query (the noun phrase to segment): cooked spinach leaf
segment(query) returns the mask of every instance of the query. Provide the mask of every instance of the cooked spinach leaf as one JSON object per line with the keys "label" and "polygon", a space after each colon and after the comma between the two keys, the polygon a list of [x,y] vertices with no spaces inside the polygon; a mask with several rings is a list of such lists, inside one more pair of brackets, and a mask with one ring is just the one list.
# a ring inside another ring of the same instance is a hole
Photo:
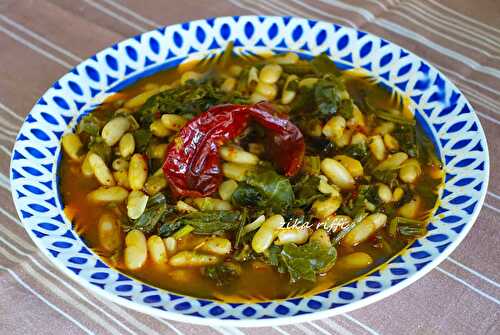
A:
{"label": "cooked spinach leaf", "polygon": [[352,144],[345,147],[343,151],[343,154],[351,157],[363,162],[365,161],[368,155],[368,150],[367,145],[363,142],[356,144]]}
{"label": "cooked spinach leaf", "polygon": [[293,185],[293,188],[295,195],[294,207],[298,207],[309,206],[316,200],[326,198],[326,196],[318,190],[318,188],[320,181],[320,177],[314,176],[304,175],[298,182]]}
{"label": "cooked spinach leaf", "polygon": [[254,170],[249,173],[246,179],[246,183],[259,191],[266,198],[260,202],[260,206],[271,208],[276,213],[283,212],[293,204],[294,198],[294,194],[289,179],[279,174],[271,168],[263,166],[259,166]]}
{"label": "cooked spinach leaf", "polygon": [[325,54],[321,54],[315,57],[314,57],[311,63],[315,73],[320,76],[324,75],[325,74],[330,74],[335,76],[339,76],[342,74],[341,73],[337,68],[335,64],[331,58],[330,58]]}
{"label": "cooked spinach leaf", "polygon": [[135,131],[134,131],[133,135],[134,137],[136,150],[141,153],[145,152],[147,149],[149,144],[152,139],[153,135],[149,129],[140,128]]}
{"label": "cooked spinach leaf", "polygon": [[190,119],[205,111],[212,106],[225,103],[243,103],[248,101],[238,93],[227,93],[221,90],[219,85],[215,85],[214,78],[205,78],[204,80],[198,81],[189,81],[185,84],[159,93],[149,98],[136,114],[138,114],[141,125],[149,125],[158,114],[180,114]]}
{"label": "cooked spinach leaf", "polygon": [[137,220],[133,220],[129,222],[129,229],[136,229],[140,230],[145,233],[150,233],[156,228],[158,224],[164,217],[166,215],[174,212],[174,206],[167,204],[167,200],[164,194],[158,193],[150,198],[147,203],[146,208],[144,212]]}
{"label": "cooked spinach leaf", "polygon": [[193,232],[199,234],[215,234],[227,231],[234,231],[239,227],[240,221],[240,211],[220,210],[212,210],[214,211],[194,212],[177,217],[176,223],[180,223],[181,226],[186,225],[190,225],[194,227]]}
{"label": "cooked spinach leaf", "polygon": [[99,136],[101,128],[103,125],[101,121],[96,118],[93,114],[89,114],[82,118],[77,127],[77,132],[78,134],[85,133],[91,136],[95,136],[95,137]]}
{"label": "cooked spinach leaf", "polygon": [[203,275],[215,282],[217,286],[225,286],[229,284],[235,280],[240,276],[241,269],[234,263],[227,262],[225,263],[219,264],[207,267],[203,271]]}
{"label": "cooked spinach leaf", "polygon": [[238,206],[242,207],[246,206],[255,207],[261,207],[265,201],[265,197],[257,188],[250,185],[246,183],[240,183],[237,189],[233,192],[232,197],[232,203]]}
{"label": "cooked spinach leaf", "polygon": [[316,281],[316,274],[327,272],[334,264],[337,257],[337,252],[334,246],[325,247],[316,242],[307,242],[309,243],[299,246],[292,243],[284,245],[280,255],[280,259],[286,267],[287,271],[290,275],[290,281],[294,282],[301,280]]}

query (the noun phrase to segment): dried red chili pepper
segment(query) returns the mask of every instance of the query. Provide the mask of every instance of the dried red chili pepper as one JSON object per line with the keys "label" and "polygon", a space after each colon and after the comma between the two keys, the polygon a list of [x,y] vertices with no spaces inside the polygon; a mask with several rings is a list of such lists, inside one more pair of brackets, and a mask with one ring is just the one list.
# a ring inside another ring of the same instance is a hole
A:
{"label": "dried red chili pepper", "polygon": [[269,150],[284,173],[288,176],[292,176],[297,173],[301,166],[305,149],[304,140],[300,130],[287,119],[273,115],[271,104],[260,103],[255,105],[222,105],[213,107],[187,123],[168,147],[163,167],[164,173],[174,194],[178,196],[186,196],[197,197],[210,195],[216,191],[223,178],[218,151],[220,147],[240,134],[247,126],[250,119],[254,120],[265,128],[269,130]]}

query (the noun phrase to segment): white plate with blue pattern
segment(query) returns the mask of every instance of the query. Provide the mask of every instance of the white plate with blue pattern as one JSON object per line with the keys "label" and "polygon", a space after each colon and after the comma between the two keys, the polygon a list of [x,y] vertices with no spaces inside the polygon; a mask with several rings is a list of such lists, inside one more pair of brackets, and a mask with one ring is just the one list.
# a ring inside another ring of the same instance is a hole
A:
{"label": "white plate with blue pattern", "polygon": [[[38,101],[26,119],[19,133],[13,150],[10,176],[14,203],[25,228],[35,243],[58,268],[86,288],[112,301],[148,314],[175,320],[208,325],[262,326],[286,324],[316,319],[350,311],[386,297],[407,286],[430,271],[455,249],[472,227],[483,204],[489,178],[489,158],[485,134],[474,111],[461,92],[442,74],[424,60],[392,43],[368,33],[326,22],[298,18],[242,16],[206,19],[160,28],[123,41],[100,52],[78,65],[56,82]],[[326,52],[342,69],[362,68],[386,87],[410,98],[416,118],[436,144],[446,172],[445,184],[440,193],[439,205],[430,221],[428,235],[416,241],[387,263],[357,280],[311,296],[256,303],[226,303],[184,296],[150,286],[118,272],[100,260],[73,229],[72,224],[64,215],[59,189],[58,167],[61,155],[60,139],[63,134],[73,130],[79,118],[93,109],[109,95],[142,78],[190,59],[222,52],[229,41],[234,41],[236,54],[297,51],[304,57]]]}

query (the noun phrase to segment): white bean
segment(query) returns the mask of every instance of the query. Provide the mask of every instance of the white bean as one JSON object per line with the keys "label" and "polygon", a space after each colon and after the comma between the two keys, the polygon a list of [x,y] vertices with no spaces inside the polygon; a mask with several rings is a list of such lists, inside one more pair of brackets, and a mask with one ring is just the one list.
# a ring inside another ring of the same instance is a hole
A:
{"label": "white bean", "polygon": [[421,173],[421,168],[419,162],[415,159],[409,159],[404,163],[399,172],[399,176],[402,181],[406,183],[414,183]]}
{"label": "white bean", "polygon": [[82,174],[86,177],[92,177],[94,174],[92,167],[90,164],[89,158],[90,156],[90,151],[85,157],[83,161],[81,166],[81,170]]}
{"label": "white bean", "polygon": [[254,168],[254,166],[253,165],[241,164],[234,163],[228,162],[230,163],[223,163],[222,165],[222,169],[223,173],[226,178],[231,179],[238,181],[244,181],[245,177],[247,173],[248,172]]}
{"label": "white bean", "polygon": [[384,135],[389,133],[393,131],[395,127],[394,123],[390,122],[384,122],[375,128],[373,131],[376,134]]}
{"label": "white bean", "polygon": [[404,190],[400,187],[398,187],[393,191],[392,196],[392,201],[396,202],[400,201],[404,194]]}
{"label": "white bean", "polygon": [[273,215],[266,220],[255,234],[252,240],[252,247],[255,252],[261,253],[271,246],[275,237],[275,234],[279,228],[283,227],[285,223],[283,216],[279,215]]}
{"label": "white bean", "polygon": [[113,202],[118,202],[116,203],[123,202],[128,196],[128,191],[124,188],[120,186],[115,186],[107,187],[103,186],[91,192],[87,196],[88,200],[92,202],[102,203]]}
{"label": "white bean", "polygon": [[342,148],[350,144],[353,131],[350,129],[345,129],[342,134],[339,138],[335,138],[334,141],[337,146],[337,147]]}
{"label": "white bean", "polygon": [[258,72],[257,68],[254,67],[250,68],[250,69],[248,74],[247,85],[251,86],[254,84],[258,83]]}
{"label": "white bean", "polygon": [[122,158],[116,158],[112,163],[112,168],[116,171],[128,171],[129,166],[129,162],[126,160]]}
{"label": "white bean", "polygon": [[78,135],[71,133],[67,133],[69,134],[65,134],[62,138],[62,146],[65,152],[70,158],[72,160],[76,161],[80,161],[82,160],[82,156],[81,151],[83,147],[83,145]]}
{"label": "white bean", "polygon": [[364,127],[365,125],[365,119],[363,114],[355,104],[353,104],[353,109],[352,118],[347,122],[348,126],[352,128],[357,127]]}
{"label": "white bean", "polygon": [[236,181],[232,180],[226,180],[219,185],[218,192],[221,199],[228,201],[232,198],[232,195],[237,188],[238,188],[238,184]]}
{"label": "white bean", "polygon": [[361,162],[356,159],[350,157],[346,155],[338,155],[333,158],[338,161],[348,170],[352,177],[356,178],[359,177],[363,176],[364,172],[363,165],[362,167]]}
{"label": "white bean", "polygon": [[126,267],[130,270],[136,270],[141,268],[145,263],[147,259],[147,252],[148,252],[146,239],[144,235],[141,231],[137,230],[131,230],[126,236],[125,241],[126,247],[124,251],[124,262]]}
{"label": "white bean", "polygon": [[151,196],[156,194],[162,190],[167,186],[167,181],[164,175],[160,174],[161,175],[154,175],[148,178],[145,184],[144,185],[144,190]]}
{"label": "white bean", "polygon": [[392,192],[390,188],[386,184],[380,183],[378,186],[377,190],[378,196],[384,203],[387,203],[392,201]]}
{"label": "white bean", "polygon": [[259,228],[260,228],[265,221],[266,219],[264,215],[261,215],[258,217],[252,222],[246,225],[242,228],[242,236],[246,235],[246,234]]}
{"label": "white bean", "polygon": [[175,255],[170,258],[169,265],[176,267],[198,267],[212,265],[216,264],[220,261],[217,256],[198,253],[193,251],[181,251]]}
{"label": "white bean", "polygon": [[202,211],[219,210],[231,210],[232,206],[230,202],[223,200],[215,198],[207,197],[198,197],[200,198],[195,198],[194,197],[193,202],[196,207]]}
{"label": "white bean", "polygon": [[295,97],[296,95],[296,91],[291,89],[290,88],[290,83],[299,79],[296,75],[289,75],[287,78],[283,88],[281,99],[281,103],[285,105],[291,103]]}
{"label": "white bean", "polygon": [[118,250],[121,244],[121,228],[113,214],[105,213],[100,216],[98,224],[98,234],[101,247],[105,250],[109,252],[113,252]]}
{"label": "white bean", "polygon": [[369,145],[368,145],[370,150],[376,159],[380,161],[384,159],[386,154],[386,149],[382,138],[380,135],[376,135],[369,138]]}
{"label": "white bean", "polygon": [[157,235],[153,235],[148,238],[147,243],[148,253],[154,263],[159,264],[163,264],[166,262],[167,258],[166,248],[164,243],[162,239]]}
{"label": "white bean", "polygon": [[102,185],[107,186],[111,186],[115,185],[115,181],[109,169],[103,159],[98,155],[94,153],[90,153],[89,158],[89,163],[92,168],[94,174],[97,179]]}
{"label": "white bean", "polygon": [[219,153],[222,159],[226,161],[231,162],[242,164],[256,165],[259,161],[259,158],[255,155],[251,153],[246,151],[239,147],[231,145],[227,145],[220,148]]}
{"label": "white bean", "polygon": [[336,265],[341,268],[346,269],[358,270],[366,268],[371,265],[373,261],[372,257],[368,254],[363,252],[355,252],[340,258],[337,262]]}
{"label": "white bean", "polygon": [[387,215],[380,213],[376,213],[370,215],[363,220],[358,224],[346,235],[342,241],[343,244],[348,247],[355,246],[365,241],[379,229],[385,225],[387,220]]}
{"label": "white bean", "polygon": [[282,68],[280,65],[276,64],[267,64],[260,70],[259,79],[262,82],[269,84],[274,84],[278,81],[280,77],[282,72]]}
{"label": "white bean", "polygon": [[119,142],[119,151],[121,156],[124,157],[128,157],[134,153],[135,149],[135,140],[134,136],[130,133],[125,133]]}
{"label": "white bean", "polygon": [[128,189],[130,188],[128,177],[128,172],[126,171],[114,171],[113,174],[113,176],[117,184],[118,185],[124,187]]}
{"label": "white bean", "polygon": [[336,212],[340,206],[342,202],[341,198],[336,196],[332,196],[324,200],[315,200],[311,208],[313,212],[315,217],[322,219],[326,218]]}
{"label": "white bean", "polygon": [[179,131],[188,121],[187,119],[182,116],[175,114],[163,114],[161,118],[161,121],[165,127],[166,128],[173,131]]}
{"label": "white bean", "polygon": [[387,149],[392,152],[399,150],[399,144],[396,138],[395,138],[390,134],[385,134],[383,137],[384,143]]}
{"label": "white bean", "polygon": [[241,66],[233,64],[233,65],[230,66],[228,70],[229,74],[234,77],[238,77],[241,73],[243,70],[243,68]]}
{"label": "white bean", "polygon": [[181,200],[179,200],[178,202],[177,200],[176,207],[177,211],[184,212],[194,212],[198,211],[198,210],[185,202]]}
{"label": "white bean", "polygon": [[220,237],[212,237],[207,240],[200,246],[199,250],[206,252],[210,254],[221,255],[221,256],[229,254],[231,251],[231,243],[228,239]]}
{"label": "white bean", "polygon": [[151,97],[159,93],[161,89],[155,89],[147,91],[146,91],[139,94],[125,102],[124,107],[131,109],[133,109],[137,108],[141,106]]}
{"label": "white bean", "polygon": [[337,139],[341,137],[346,127],[346,120],[341,116],[336,115],[331,118],[330,119],[323,127],[322,132],[326,137],[333,139]]}
{"label": "white bean", "polygon": [[230,77],[225,79],[221,86],[221,90],[228,93],[233,91],[236,85],[236,79]]}
{"label": "white bean", "polygon": [[368,139],[367,139],[366,135],[363,134],[358,132],[353,135],[351,139],[351,144],[364,144],[366,143]]}
{"label": "white bean", "polygon": [[273,60],[275,63],[280,64],[295,64],[300,60],[299,56],[295,53],[289,52],[288,53],[278,56],[274,57]]}
{"label": "white bean", "polygon": [[161,144],[159,144],[152,146],[151,153],[151,157],[155,159],[164,159],[168,145],[169,144],[163,143]]}
{"label": "white bean", "polygon": [[263,101],[267,101],[268,99],[264,96],[260,94],[257,92],[253,92],[250,97],[250,102],[255,104]]}
{"label": "white bean", "polygon": [[315,85],[319,79],[320,78],[303,78],[299,83],[299,87],[311,87]]}
{"label": "white bean", "polygon": [[398,152],[391,155],[385,160],[380,163],[376,168],[376,170],[392,170],[399,169],[404,162],[408,159],[408,155],[406,153],[402,152]]}
{"label": "white bean", "polygon": [[335,160],[328,158],[324,158],[321,163],[321,170],[333,183],[339,187],[344,190],[349,190],[354,188],[355,182],[353,178],[349,172],[342,164]]}
{"label": "white bean", "polygon": [[278,90],[276,84],[271,84],[260,81],[259,81],[255,89],[255,93],[256,93],[266,98],[267,102],[272,100],[276,97]]}
{"label": "white bean", "polygon": [[148,173],[148,168],[146,160],[142,154],[136,153],[131,157],[129,165],[129,169],[128,174],[130,187],[134,190],[140,190],[144,185],[147,179]]}
{"label": "white bean", "polygon": [[405,218],[414,219],[418,216],[420,205],[421,202],[419,197],[415,197],[417,198],[413,199],[399,208],[398,213]]}
{"label": "white bean", "polygon": [[172,237],[168,237],[168,238],[163,239],[165,245],[166,251],[170,254],[176,253],[175,252],[177,248],[177,241],[176,239]]}
{"label": "white bean", "polygon": [[309,241],[318,243],[321,246],[327,248],[331,247],[332,244],[329,236],[326,230],[320,228],[315,231],[312,234],[309,239]]}
{"label": "white bean", "polygon": [[101,135],[107,145],[112,146],[116,144],[127,131],[130,126],[130,122],[128,118],[120,116],[112,119],[104,126],[102,130]]}
{"label": "white bean", "polygon": [[283,228],[278,231],[277,235],[277,239],[274,243],[277,245],[282,245],[290,243],[302,244],[308,241],[309,235],[309,228]]}
{"label": "white bean", "polygon": [[172,131],[169,129],[167,129],[161,120],[156,120],[152,122],[150,126],[150,130],[154,136],[155,135],[157,137],[162,138],[166,137],[172,134]]}
{"label": "white bean", "polygon": [[127,214],[129,218],[133,219],[137,219],[141,216],[145,209],[149,198],[149,196],[138,190],[134,190],[128,195],[127,208]]}

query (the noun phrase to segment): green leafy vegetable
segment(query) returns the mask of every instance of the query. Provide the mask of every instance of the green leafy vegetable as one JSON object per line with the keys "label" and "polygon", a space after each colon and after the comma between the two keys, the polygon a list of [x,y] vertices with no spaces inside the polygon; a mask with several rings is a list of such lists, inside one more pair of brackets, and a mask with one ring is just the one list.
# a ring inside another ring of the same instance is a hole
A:
{"label": "green leafy vegetable", "polygon": [[94,153],[98,155],[108,164],[111,162],[111,155],[112,157],[111,147],[107,145],[101,137],[93,137],[91,142],[89,143],[88,147],[89,151]]}
{"label": "green leafy vegetable", "polygon": [[136,151],[142,153],[146,151],[151,140],[153,135],[149,129],[139,128],[141,129],[135,130],[133,134],[135,142]]}
{"label": "green leafy vegetable", "polygon": [[313,58],[314,59],[310,62],[313,68],[315,73],[320,76],[326,74],[331,74],[335,76],[339,76],[342,74],[341,73],[337,68],[334,62],[325,54],[321,54]]}
{"label": "green leafy vegetable", "polygon": [[176,223],[178,223],[182,226],[186,225],[190,225],[194,228],[193,232],[199,234],[216,234],[228,231],[234,231],[239,227],[240,221],[240,211],[218,210],[213,211],[195,212],[183,215],[177,218]]}
{"label": "green leafy vegetable", "polygon": [[367,145],[363,142],[356,144],[347,145],[343,151],[343,154],[351,157],[363,162],[365,161],[368,155],[368,150]]}
{"label": "green leafy vegetable", "polygon": [[285,73],[299,75],[297,76],[302,76],[315,73],[314,72],[314,70],[312,66],[308,63],[299,63],[295,64],[283,64],[281,65]]}
{"label": "green leafy vegetable", "polygon": [[381,109],[375,109],[374,112],[377,117],[384,120],[392,122],[397,124],[406,125],[414,127],[416,123],[417,122],[413,119],[410,120],[403,116],[396,115],[391,113],[391,112]]}
{"label": "green leafy vegetable", "polygon": [[305,175],[295,184],[294,183],[293,188],[295,195],[295,199],[294,206],[297,207],[309,206],[316,200],[326,198],[326,196],[319,191],[318,188],[321,179],[317,176],[313,176]]}
{"label": "green leafy vegetable", "polygon": [[78,134],[85,133],[91,136],[95,136],[95,137],[99,136],[102,125],[102,122],[96,118],[93,114],[89,114],[82,118],[77,127],[77,132]]}
{"label": "green leafy vegetable", "polygon": [[276,213],[283,212],[293,204],[294,198],[294,194],[289,179],[279,174],[271,168],[262,166],[259,166],[248,174],[246,179],[246,183],[258,190],[265,198],[265,200],[261,202],[260,206],[264,206],[271,209]]}
{"label": "green leafy vegetable", "polygon": [[174,206],[167,205],[167,201],[165,195],[160,192],[149,199],[144,212],[138,219],[130,222],[129,225],[129,229],[136,229],[140,230],[145,233],[150,233],[156,228],[158,224],[163,218],[166,214],[174,212]]}
{"label": "green leafy vegetable", "polygon": [[415,136],[417,152],[417,158],[421,164],[426,164],[433,165],[441,167],[441,161],[437,158],[434,145],[430,139],[425,135],[424,131],[420,125],[417,125],[415,129]]}
{"label": "green leafy vegetable", "polygon": [[416,137],[415,128],[409,125],[397,125],[391,134],[396,138],[402,151],[406,152],[409,156],[413,157],[417,157]]}
{"label": "green leafy vegetable", "polygon": [[290,281],[295,282],[302,279],[312,281],[316,281],[316,275],[328,271],[334,264],[337,257],[337,253],[335,247],[325,247],[316,242],[307,242],[309,243],[299,246],[292,243],[284,245],[280,255],[280,260],[286,267],[287,271],[290,275]]}
{"label": "green leafy vegetable", "polygon": [[232,197],[232,201],[236,206],[245,207],[243,206],[256,207],[261,207],[265,201],[265,196],[255,187],[249,185],[245,183],[240,183],[237,189],[233,192]]}
{"label": "green leafy vegetable", "polygon": [[236,92],[232,93],[227,93],[221,90],[219,85],[215,85],[214,81],[210,78],[200,82],[189,81],[184,85],[169,89],[149,98],[137,113],[142,125],[146,126],[150,124],[158,114],[165,114],[165,113],[182,115],[190,119],[205,111],[210,107],[225,103],[243,103],[248,101]]}
{"label": "green leafy vegetable", "polygon": [[390,236],[395,237],[398,233],[406,237],[417,237],[424,236],[427,232],[426,226],[426,222],[418,220],[410,219],[402,217],[394,217],[390,222],[388,228],[388,232]]}
{"label": "green leafy vegetable", "polygon": [[203,272],[204,276],[215,282],[217,286],[226,286],[232,282],[240,276],[241,270],[238,265],[233,263],[227,262],[225,263],[219,264],[211,266],[205,268]]}
{"label": "green leafy vegetable", "polygon": [[[318,80],[318,81],[314,87],[314,95],[315,101],[317,105],[318,111],[321,116],[330,116],[336,114],[339,110],[340,105],[343,100],[344,92],[346,92],[346,88],[340,79],[332,77],[327,77],[327,78]],[[352,114],[352,106],[351,104],[350,115],[346,115],[348,119]],[[348,108],[344,107],[345,112],[350,112]]]}
{"label": "green leafy vegetable", "polygon": [[304,158],[302,170],[307,174],[312,175],[319,175],[321,171],[320,170],[320,166],[321,160],[320,156],[314,155],[316,156],[305,156]]}

